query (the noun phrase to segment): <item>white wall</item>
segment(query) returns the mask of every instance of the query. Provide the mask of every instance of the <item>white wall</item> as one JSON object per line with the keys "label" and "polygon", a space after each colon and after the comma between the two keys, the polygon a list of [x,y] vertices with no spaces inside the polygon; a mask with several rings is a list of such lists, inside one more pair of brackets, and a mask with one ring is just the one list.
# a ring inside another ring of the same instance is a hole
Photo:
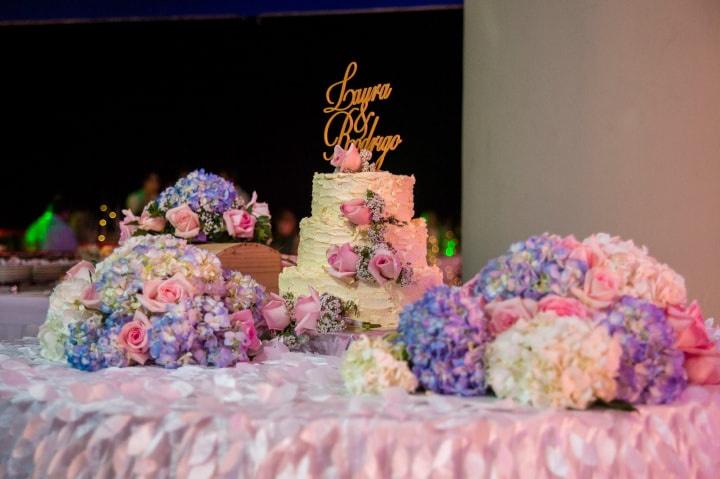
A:
{"label": "white wall", "polygon": [[544,0],[466,0],[465,8],[463,147],[463,254],[466,279],[476,273],[488,259],[501,253],[512,242],[540,232],[575,233],[580,239],[591,232],[606,231],[646,244],[652,253],[686,276],[690,297],[698,297],[707,315],[720,315],[720,0]]}

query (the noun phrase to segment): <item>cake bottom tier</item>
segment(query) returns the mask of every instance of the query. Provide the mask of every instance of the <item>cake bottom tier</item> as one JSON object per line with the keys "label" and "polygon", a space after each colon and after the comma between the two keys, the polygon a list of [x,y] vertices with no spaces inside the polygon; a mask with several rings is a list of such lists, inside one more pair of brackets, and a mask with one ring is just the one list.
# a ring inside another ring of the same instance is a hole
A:
{"label": "cake bottom tier", "polygon": [[306,272],[296,267],[286,268],[279,277],[279,286],[281,294],[290,293],[297,295],[307,295],[310,287],[321,293],[329,293],[346,300],[354,301],[358,306],[358,320],[379,324],[384,328],[395,328],[398,322],[398,316],[404,305],[418,300],[427,289],[442,284],[442,273],[438,267],[415,268],[413,275],[413,283],[405,287],[401,287],[395,284],[388,284],[384,286],[362,282],[349,285],[336,279],[324,272]]}

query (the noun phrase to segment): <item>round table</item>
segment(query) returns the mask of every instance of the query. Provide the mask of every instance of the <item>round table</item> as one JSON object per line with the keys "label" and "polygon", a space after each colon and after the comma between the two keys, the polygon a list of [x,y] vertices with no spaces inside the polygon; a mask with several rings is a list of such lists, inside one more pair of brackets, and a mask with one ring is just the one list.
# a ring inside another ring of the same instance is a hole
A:
{"label": "round table", "polygon": [[612,477],[716,477],[720,468],[720,387],[691,387],[673,406],[646,406],[633,413],[604,410],[576,411],[525,408],[492,398],[465,398],[406,393],[393,389],[380,396],[350,396],[344,392],[338,370],[340,358],[300,353],[271,353],[261,361],[227,369],[207,369],[191,366],[169,371],[156,367],[113,369],[87,373],[41,359],[35,339],[0,343],[0,463],[6,477],[109,477],[134,475],[158,478],[263,477]]}

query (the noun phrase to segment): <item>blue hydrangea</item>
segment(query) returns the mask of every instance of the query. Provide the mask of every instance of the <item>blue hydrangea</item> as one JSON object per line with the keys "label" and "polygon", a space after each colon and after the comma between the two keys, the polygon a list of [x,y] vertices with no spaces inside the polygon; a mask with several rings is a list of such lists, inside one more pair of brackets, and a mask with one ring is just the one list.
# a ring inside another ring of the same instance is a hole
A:
{"label": "blue hydrangea", "polygon": [[412,371],[424,388],[440,393],[467,396],[480,395],[484,393],[486,388],[484,368],[484,351],[488,337],[485,331],[485,319],[480,306],[480,300],[467,295],[459,288],[442,285],[428,290],[420,300],[406,307],[400,316],[398,341],[403,342],[407,350]]}
{"label": "blue hydrangea", "polygon": [[650,302],[625,295],[615,304],[606,311],[597,314],[597,320],[608,328],[610,333],[619,336],[623,351],[618,378],[618,398],[636,404],[663,404],[671,402],[679,396],[688,384],[683,362],[683,353],[673,347],[675,339],[673,331],[663,311]]}
{"label": "blue hydrangea", "polygon": [[221,214],[234,206],[237,198],[237,192],[233,183],[217,175],[207,172],[203,169],[198,169],[181,178],[173,185],[164,190],[158,197],[157,203],[162,212],[187,203],[191,209],[199,214],[202,210],[209,213]]}
{"label": "blue hydrangea", "polygon": [[95,371],[104,367],[104,359],[97,345],[101,327],[102,319],[94,317],[82,322],[71,324],[69,328],[69,334],[65,344],[65,352],[68,363],[74,368],[87,371]]}
{"label": "blue hydrangea", "polygon": [[487,301],[508,299],[518,296],[537,300],[549,294],[567,295],[571,288],[582,285],[589,266],[585,261],[569,258],[571,252],[559,236],[546,234],[531,237],[524,241],[513,244],[505,254],[490,261],[466,286],[472,294],[483,296]]}

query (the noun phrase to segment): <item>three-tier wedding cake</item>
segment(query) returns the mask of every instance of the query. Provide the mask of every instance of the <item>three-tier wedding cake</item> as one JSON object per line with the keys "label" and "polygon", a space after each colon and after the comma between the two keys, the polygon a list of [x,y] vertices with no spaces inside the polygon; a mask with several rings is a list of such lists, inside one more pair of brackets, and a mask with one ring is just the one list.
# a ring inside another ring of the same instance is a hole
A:
{"label": "three-tier wedding cake", "polygon": [[442,283],[442,274],[438,267],[427,265],[427,228],[423,218],[414,219],[413,191],[415,176],[395,175],[385,171],[373,171],[366,156],[356,150],[353,144],[347,151],[338,148],[332,161],[336,168],[336,173],[315,173],[313,181],[312,216],[301,221],[297,266],[286,268],[279,277],[279,286],[282,294],[304,295],[311,288],[321,293],[328,293],[355,303],[358,308],[357,320],[379,324],[384,328],[395,327],[400,310],[405,304],[417,300],[428,288]]}

